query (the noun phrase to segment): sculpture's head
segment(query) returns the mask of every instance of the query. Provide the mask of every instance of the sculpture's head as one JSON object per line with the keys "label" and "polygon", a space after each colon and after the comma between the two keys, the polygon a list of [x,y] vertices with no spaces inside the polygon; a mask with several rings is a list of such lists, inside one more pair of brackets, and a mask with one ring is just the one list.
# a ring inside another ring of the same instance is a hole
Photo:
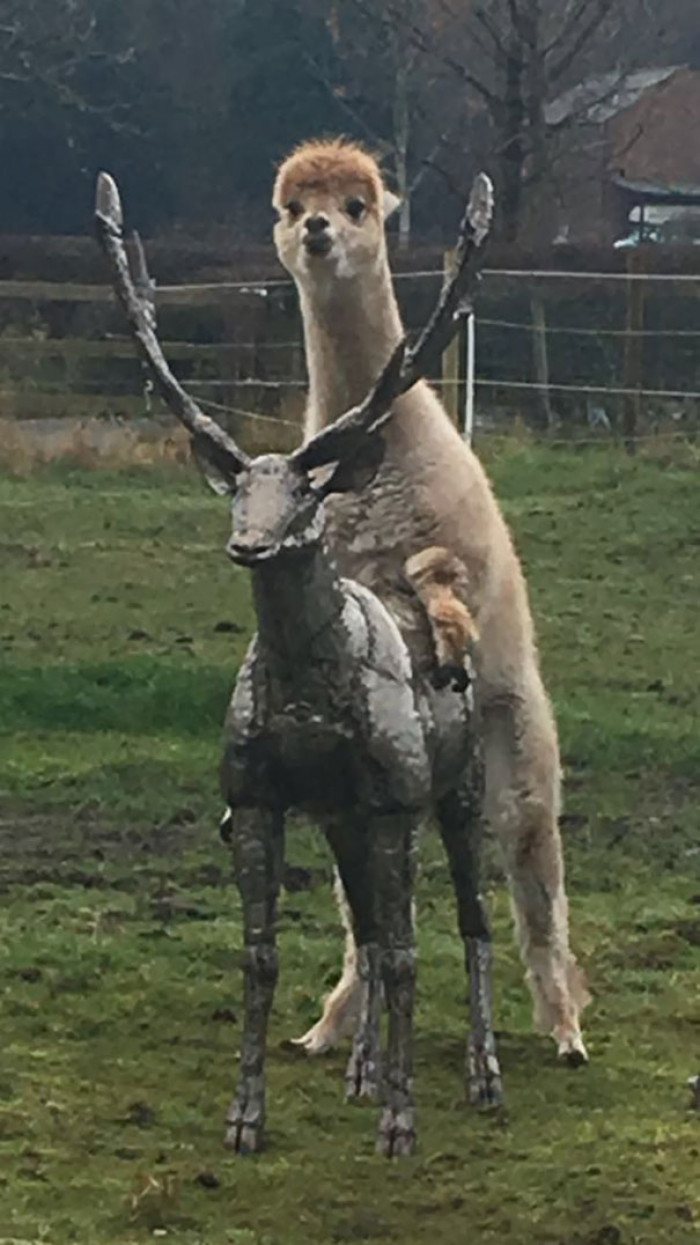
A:
{"label": "sculpture's head", "polygon": [[340,139],[306,142],[293,151],[280,167],[273,190],[273,205],[278,215],[274,236],[278,255],[282,263],[301,285],[312,287],[320,285],[332,278],[350,278],[376,268],[386,260],[384,221],[400,202],[385,186],[376,160],[359,145]]}
{"label": "sculpture's head", "polygon": [[365,452],[348,456],[342,467],[337,463],[318,468],[306,468],[301,455],[268,454],[257,457],[222,476],[219,470],[213,472],[205,452],[200,459],[204,474],[218,493],[231,492],[232,533],[226,550],[234,562],[253,569],[280,556],[298,554],[317,546],[322,539],[324,524],[324,498],[330,494],[361,487],[370,481],[380,463],[383,451],[383,442],[379,436],[371,439]]}

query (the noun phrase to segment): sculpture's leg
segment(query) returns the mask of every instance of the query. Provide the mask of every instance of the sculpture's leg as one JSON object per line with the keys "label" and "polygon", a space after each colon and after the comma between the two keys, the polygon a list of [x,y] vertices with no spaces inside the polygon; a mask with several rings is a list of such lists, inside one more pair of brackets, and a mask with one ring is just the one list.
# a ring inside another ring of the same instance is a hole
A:
{"label": "sculpture's leg", "polygon": [[447,854],[457,902],[459,929],[464,942],[469,991],[470,1030],[467,1048],[467,1085],[469,1101],[474,1105],[493,1106],[503,1101],[502,1083],[492,1022],[492,941],[484,903],[479,891],[480,855],[483,821],[482,781],[480,764],[475,756],[460,787],[447,794],[438,804],[438,818],[441,835]]}
{"label": "sculpture's leg", "polygon": [[414,860],[415,817],[404,812],[374,816],[369,829],[375,918],[379,934],[382,980],[388,1014],[388,1032],[383,1084],[384,1106],[380,1118],[377,1141],[377,1151],[392,1157],[411,1154],[415,1144],[414,1106],[412,1088],[413,1038],[413,1015],[416,972],[412,915]]}
{"label": "sculpture's leg", "polygon": [[[336,898],[347,901],[352,923],[351,943],[353,952],[350,964],[346,945],[346,962],[343,977],[348,973],[346,985],[349,992],[357,995],[356,1022],[351,1053],[346,1072],[346,1097],[350,1099],[379,1097],[381,1073],[381,1046],[380,1029],[382,1002],[381,959],[374,908],[371,851],[371,826],[358,825],[354,820],[327,831],[336,858],[341,887],[336,889]],[[324,1016],[329,1008],[327,1000]],[[337,996],[338,988],[332,993]]]}
{"label": "sculpture's leg", "polygon": [[238,808],[233,810],[232,833],[231,838],[236,878],[242,900],[245,948],[243,954],[245,1013],[237,1091],[227,1113],[226,1145],[242,1154],[261,1148],[265,1116],[265,1091],[264,1068],[268,1020],[278,974],[278,961],[275,940],[276,903],[281,882],[284,849],[283,816],[280,812],[259,808]]}
{"label": "sculpture's leg", "polygon": [[382,1005],[381,954],[377,943],[368,942],[357,946],[357,969],[361,985],[360,1013],[346,1072],[346,1099],[351,1100],[361,1098],[378,1099],[381,1086],[381,1034],[380,1030]]}

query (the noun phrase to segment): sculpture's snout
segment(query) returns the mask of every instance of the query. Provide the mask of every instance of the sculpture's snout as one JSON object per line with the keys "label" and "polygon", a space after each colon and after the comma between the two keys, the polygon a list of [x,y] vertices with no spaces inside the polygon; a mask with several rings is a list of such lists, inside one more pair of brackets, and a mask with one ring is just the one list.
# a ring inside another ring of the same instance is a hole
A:
{"label": "sculpture's snout", "polygon": [[276,549],[276,545],[263,538],[261,533],[253,531],[245,534],[236,534],[232,536],[227,545],[227,553],[234,562],[246,566],[254,565],[271,557]]}

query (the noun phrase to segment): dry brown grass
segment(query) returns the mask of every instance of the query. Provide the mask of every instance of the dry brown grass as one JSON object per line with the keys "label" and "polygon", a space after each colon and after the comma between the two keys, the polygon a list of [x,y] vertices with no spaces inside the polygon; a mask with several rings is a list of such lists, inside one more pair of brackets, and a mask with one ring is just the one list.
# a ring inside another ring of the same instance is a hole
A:
{"label": "dry brown grass", "polygon": [[[187,465],[191,460],[189,437],[183,428],[154,420],[137,424],[94,418],[32,421],[0,416],[0,472],[15,477],[24,477],[48,463],[61,460],[84,469],[112,469],[137,465],[176,464]],[[273,417],[239,418],[233,434],[251,456],[273,451],[288,452],[300,443],[303,403],[297,399],[281,406],[279,422]]]}
{"label": "dry brown grass", "polygon": [[69,421],[56,430],[38,429],[31,425],[7,419],[0,421],[0,471],[15,477],[26,476],[45,464],[60,460],[73,463],[84,469],[104,469],[135,465],[164,464],[188,464],[191,456],[188,436],[183,429],[137,429],[116,423],[108,424],[98,420]]}

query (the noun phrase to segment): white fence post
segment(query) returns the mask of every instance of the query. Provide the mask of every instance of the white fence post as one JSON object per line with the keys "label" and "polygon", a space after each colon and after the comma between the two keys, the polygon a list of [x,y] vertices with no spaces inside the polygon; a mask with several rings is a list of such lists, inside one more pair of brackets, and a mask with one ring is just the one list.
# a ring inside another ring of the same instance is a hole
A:
{"label": "white fence post", "polygon": [[475,317],[473,309],[468,312],[465,337],[466,347],[464,439],[471,446],[473,435],[475,377]]}

